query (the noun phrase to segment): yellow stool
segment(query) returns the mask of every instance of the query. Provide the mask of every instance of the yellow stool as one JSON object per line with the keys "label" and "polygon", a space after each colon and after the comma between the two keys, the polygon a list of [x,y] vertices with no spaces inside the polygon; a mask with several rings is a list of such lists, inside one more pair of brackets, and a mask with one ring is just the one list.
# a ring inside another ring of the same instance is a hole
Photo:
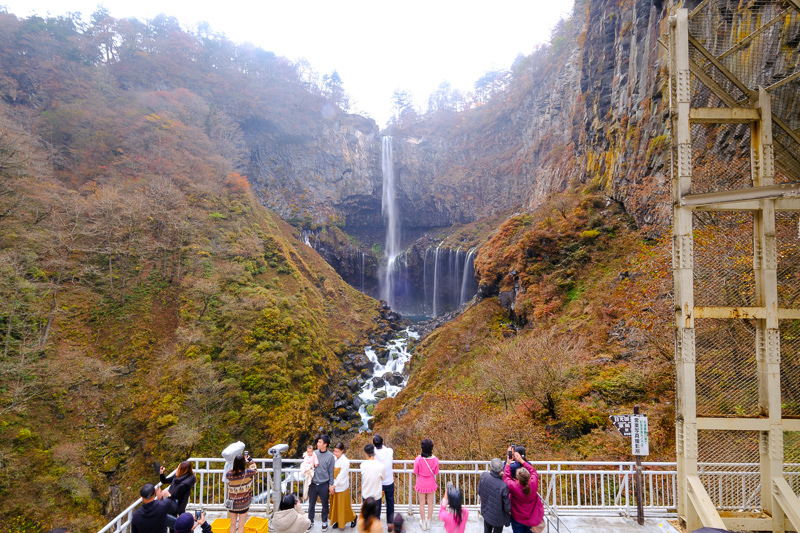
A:
{"label": "yellow stool", "polygon": [[268,533],[268,519],[264,518],[256,517],[250,517],[247,521],[244,527],[244,533]]}
{"label": "yellow stool", "polygon": [[212,533],[230,533],[231,520],[226,518],[216,518],[212,524]]}

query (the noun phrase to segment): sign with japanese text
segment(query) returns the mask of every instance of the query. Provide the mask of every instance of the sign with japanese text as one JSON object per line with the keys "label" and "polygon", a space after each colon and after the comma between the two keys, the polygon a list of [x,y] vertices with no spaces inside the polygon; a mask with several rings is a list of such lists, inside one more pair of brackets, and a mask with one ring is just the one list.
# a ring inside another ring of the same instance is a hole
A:
{"label": "sign with japanese text", "polygon": [[634,415],[612,415],[609,417],[614,425],[618,430],[623,437],[631,437],[631,417]]}
{"label": "sign with japanese text", "polygon": [[636,456],[645,456],[649,454],[648,420],[646,415],[631,415],[631,425],[632,449],[632,454]]}

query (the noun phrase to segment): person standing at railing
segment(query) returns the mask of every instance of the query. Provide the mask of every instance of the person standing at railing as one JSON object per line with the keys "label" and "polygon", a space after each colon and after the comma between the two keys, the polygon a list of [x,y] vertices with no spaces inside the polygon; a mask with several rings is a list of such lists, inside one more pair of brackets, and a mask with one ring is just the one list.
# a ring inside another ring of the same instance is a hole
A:
{"label": "person standing at railing", "polygon": [[364,448],[364,453],[367,459],[361,463],[360,467],[362,488],[361,486],[361,496],[365,503],[367,499],[373,499],[377,507],[377,516],[380,521],[381,500],[382,494],[382,482],[385,476],[385,470],[384,465],[375,459],[375,449],[373,444],[367,444]]}
{"label": "person standing at railing", "polygon": [[373,438],[373,444],[375,448],[375,458],[384,465],[385,471],[385,476],[382,482],[382,490],[386,500],[386,521],[388,525],[388,531],[393,533],[394,501],[394,493],[395,489],[393,473],[393,449],[385,445],[383,438],[377,434]]}
{"label": "person standing at railing", "polygon": [[521,465],[516,472],[516,479],[511,477],[512,458],[507,459],[503,474],[503,478],[509,489],[511,505],[511,525],[513,533],[541,533],[545,527],[543,504],[538,493],[538,474],[531,464],[526,461],[517,451],[510,447],[508,451],[512,452],[513,459]]}
{"label": "person standing at railing", "polygon": [[481,504],[481,512],[484,522],[484,533],[502,533],[504,527],[510,520],[511,505],[508,486],[503,480],[502,474],[504,463],[500,458],[492,458],[490,465],[490,470],[481,474],[478,486],[478,492]]}
{"label": "person standing at railing", "polygon": [[315,470],[309,492],[308,515],[310,522],[308,529],[309,531],[313,528],[315,515],[315,507],[318,496],[322,505],[321,515],[322,521],[322,531],[327,533],[328,527],[329,501],[329,488],[334,479],[334,472],[335,458],[328,448],[330,443],[330,439],[328,435],[321,435],[317,441],[317,447],[316,454],[319,465]]}
{"label": "person standing at railing", "polygon": [[449,487],[446,496],[442,499],[439,514],[439,519],[443,522],[444,528],[447,533],[464,533],[469,513],[468,509],[462,507],[463,499],[461,491],[454,487]]}
{"label": "person standing at railing", "polygon": [[166,517],[172,506],[170,502],[163,498],[162,491],[149,483],[144,485],[140,491],[140,495],[142,499],[142,506],[133,515],[131,522],[131,533],[165,533],[167,528],[166,523]]}
{"label": "person standing at railing", "polygon": [[337,528],[344,530],[345,524],[350,523],[350,527],[355,527],[356,523],[356,516],[352,509],[349,494],[350,461],[345,454],[346,448],[344,442],[339,442],[334,446],[333,453],[336,459],[334,466],[334,482],[330,489],[330,493],[332,501],[330,507],[331,509],[330,518],[333,528]]}
{"label": "person standing at railing", "polygon": [[[228,496],[232,501],[232,506],[228,511],[228,517],[231,521],[230,530],[231,533],[243,533],[245,524],[247,520],[249,509],[252,499],[252,489],[253,479],[257,473],[256,463],[251,460],[249,456],[245,457],[242,453],[235,457],[232,469],[225,474],[228,481]],[[250,464],[246,464],[246,458]]]}
{"label": "person standing at railing", "polygon": [[179,465],[175,474],[168,477],[164,475],[165,468],[162,464],[159,471],[161,484],[169,484],[169,499],[175,502],[175,508],[173,514],[177,517],[185,512],[192,489],[196,482],[196,478],[192,470],[192,465],[190,461],[183,461]]}
{"label": "person standing at railing", "polygon": [[433,514],[434,497],[438,486],[437,479],[439,472],[439,460],[432,453],[434,444],[431,439],[424,439],[421,443],[421,454],[415,458],[413,473],[417,475],[416,483],[414,488],[418,495],[420,511],[420,524],[423,531],[430,530],[430,524]]}

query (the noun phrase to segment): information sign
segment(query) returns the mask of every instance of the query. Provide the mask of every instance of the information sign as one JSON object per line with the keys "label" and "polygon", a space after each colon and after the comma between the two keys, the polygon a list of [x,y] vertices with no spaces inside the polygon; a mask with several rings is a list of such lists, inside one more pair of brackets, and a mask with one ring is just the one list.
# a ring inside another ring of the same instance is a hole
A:
{"label": "information sign", "polygon": [[631,437],[631,417],[634,415],[612,415],[609,417],[614,425],[618,430],[623,437]]}
{"label": "information sign", "polygon": [[636,456],[644,456],[649,455],[648,420],[646,415],[635,414],[631,416],[632,454]]}

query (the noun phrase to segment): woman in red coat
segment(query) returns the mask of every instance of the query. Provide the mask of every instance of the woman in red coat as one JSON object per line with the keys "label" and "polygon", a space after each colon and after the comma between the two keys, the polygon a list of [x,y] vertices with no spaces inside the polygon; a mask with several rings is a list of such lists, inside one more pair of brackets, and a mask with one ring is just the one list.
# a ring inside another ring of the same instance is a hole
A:
{"label": "woman in red coat", "polygon": [[516,479],[511,477],[511,459],[507,457],[503,478],[508,486],[511,503],[511,524],[513,533],[541,533],[544,529],[544,507],[538,493],[538,473],[516,450],[508,449],[513,452],[513,458],[522,466],[516,470]]}

